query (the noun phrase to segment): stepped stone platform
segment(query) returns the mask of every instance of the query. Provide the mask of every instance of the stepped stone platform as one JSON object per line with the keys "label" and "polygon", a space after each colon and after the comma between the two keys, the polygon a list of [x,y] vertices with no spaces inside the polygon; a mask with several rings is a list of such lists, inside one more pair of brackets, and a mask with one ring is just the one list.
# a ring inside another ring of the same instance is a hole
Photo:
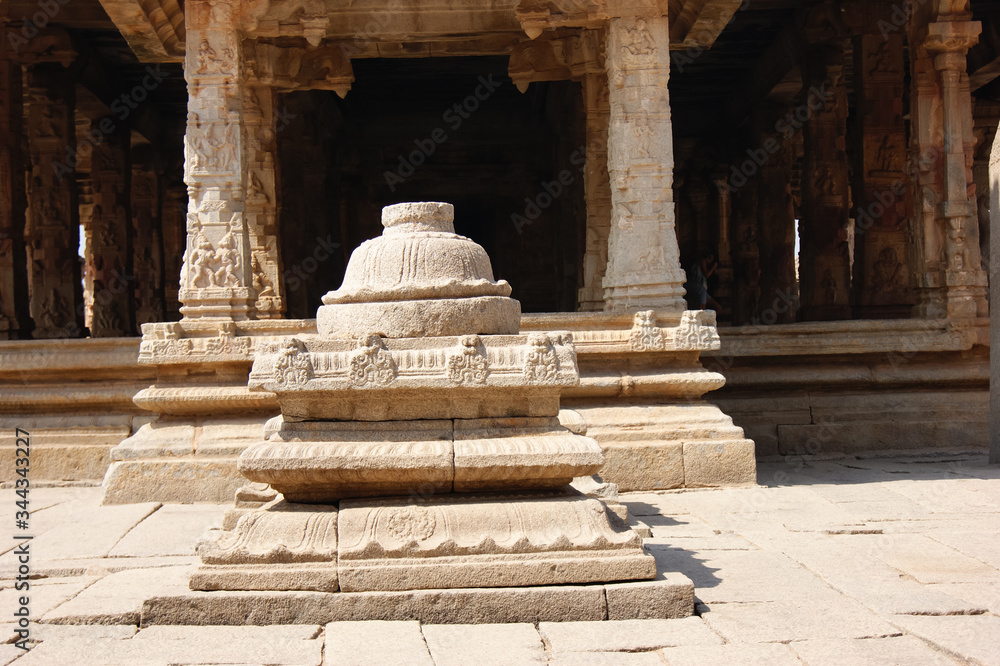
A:
{"label": "stepped stone platform", "polygon": [[[438,590],[428,597],[402,592],[411,608],[452,602],[478,611],[463,624],[447,624],[429,610],[417,621],[327,621],[321,611],[335,597],[389,598],[386,593],[282,593],[192,592],[187,584],[198,563],[194,547],[207,527],[221,527],[229,507],[222,503],[101,506],[99,487],[42,487],[32,489],[31,635],[27,653],[13,646],[14,625],[2,624],[8,642],[0,644],[0,664],[22,666],[61,664],[272,664],[306,666],[355,666],[390,663],[437,664],[499,663],[651,665],[676,664],[766,663],[772,666],[883,663],[952,665],[1000,663],[1000,468],[987,466],[984,454],[930,458],[800,460],[758,465],[762,487],[620,494],[632,526],[651,530],[643,541],[661,571],[677,571],[697,585],[693,616],[677,619],[614,619],[611,593],[605,615],[601,606],[568,605],[567,613],[503,624],[499,609],[529,605],[530,588],[497,588],[491,593],[515,599],[487,615],[454,590]],[[11,543],[0,557],[0,604],[13,609],[18,562]],[[549,587],[549,594],[575,594],[578,589],[610,591],[616,584]],[[0,504],[0,518],[10,524],[16,509],[12,502]],[[632,605],[655,610],[650,599]],[[219,599],[211,609],[202,599]]]}

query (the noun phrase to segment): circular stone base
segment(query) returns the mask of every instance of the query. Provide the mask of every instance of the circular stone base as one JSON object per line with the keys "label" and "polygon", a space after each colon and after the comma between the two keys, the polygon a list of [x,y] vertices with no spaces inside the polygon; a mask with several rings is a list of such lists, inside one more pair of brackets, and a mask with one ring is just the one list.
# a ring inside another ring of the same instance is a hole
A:
{"label": "circular stone base", "polygon": [[519,301],[504,297],[487,296],[472,298],[334,304],[321,306],[317,312],[317,329],[322,336],[343,339],[357,339],[369,334],[375,334],[388,338],[405,338],[451,336],[478,334],[483,335],[513,335],[519,332],[521,311]]}

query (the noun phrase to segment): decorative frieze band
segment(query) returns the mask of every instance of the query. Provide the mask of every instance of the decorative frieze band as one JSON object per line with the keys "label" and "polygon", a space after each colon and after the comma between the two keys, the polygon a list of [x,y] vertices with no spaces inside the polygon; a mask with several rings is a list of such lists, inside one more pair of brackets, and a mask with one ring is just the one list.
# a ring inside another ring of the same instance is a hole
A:
{"label": "decorative frieze band", "polygon": [[418,339],[385,339],[373,334],[358,341],[289,338],[281,341],[262,341],[258,343],[249,385],[253,389],[280,392],[300,390],[332,390],[433,387],[509,387],[529,385],[546,386],[574,386],[578,380],[577,364],[570,333],[534,333],[526,336],[481,336],[475,335]]}

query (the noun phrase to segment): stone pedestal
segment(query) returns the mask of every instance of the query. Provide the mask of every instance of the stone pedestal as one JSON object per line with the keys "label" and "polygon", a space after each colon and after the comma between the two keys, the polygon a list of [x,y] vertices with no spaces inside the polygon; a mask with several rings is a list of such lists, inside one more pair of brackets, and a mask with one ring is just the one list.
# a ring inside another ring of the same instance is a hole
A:
{"label": "stone pedestal", "polygon": [[264,426],[263,440],[247,448],[238,458],[241,475],[282,495],[260,508],[235,508],[226,526],[198,546],[203,565],[190,581],[193,590],[379,592],[465,588],[479,597],[493,588],[599,583],[655,579],[657,567],[638,536],[605,502],[568,487],[574,477],[593,475],[605,461],[598,443],[564,428],[558,421],[560,390],[580,382],[570,333],[516,334],[521,314],[506,282],[494,281],[489,260],[480,246],[454,234],[450,204],[425,203],[392,205],[383,210],[384,235],[361,245],[352,255],[342,288],[326,295],[318,316],[320,336],[295,336],[261,344],[256,350],[248,387],[275,395],[283,415]]}

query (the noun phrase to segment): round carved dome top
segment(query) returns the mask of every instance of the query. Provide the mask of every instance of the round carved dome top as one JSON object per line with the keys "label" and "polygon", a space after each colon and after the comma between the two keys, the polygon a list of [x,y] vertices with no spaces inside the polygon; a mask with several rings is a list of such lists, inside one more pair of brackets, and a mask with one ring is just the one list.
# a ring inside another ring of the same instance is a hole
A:
{"label": "round carved dome top", "polygon": [[512,290],[506,281],[495,281],[489,257],[483,248],[471,240],[454,233],[454,209],[451,204],[438,202],[400,203],[382,209],[383,232],[381,236],[364,242],[352,253],[341,288],[328,293],[322,298],[324,305],[429,299],[472,298],[486,296],[508,297]]}

